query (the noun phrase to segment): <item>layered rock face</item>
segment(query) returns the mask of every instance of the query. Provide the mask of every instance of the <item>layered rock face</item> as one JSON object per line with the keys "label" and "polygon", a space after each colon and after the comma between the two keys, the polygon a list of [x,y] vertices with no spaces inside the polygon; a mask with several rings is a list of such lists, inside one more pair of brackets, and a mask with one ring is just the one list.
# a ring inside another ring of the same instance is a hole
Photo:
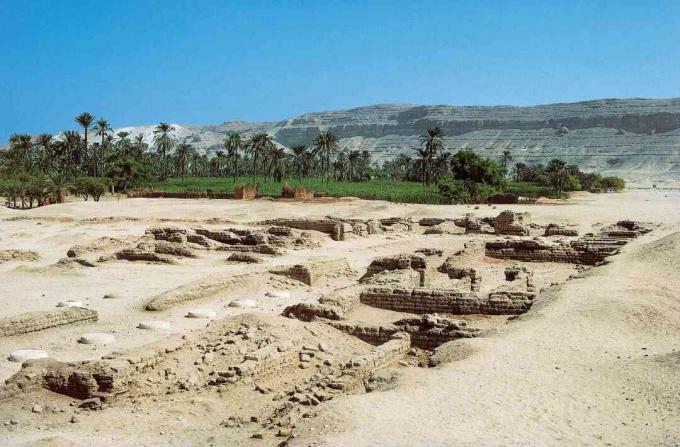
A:
{"label": "layered rock face", "polygon": [[[199,126],[175,125],[178,139],[191,144],[200,151],[212,153],[220,149],[228,131],[240,131],[247,137],[257,132],[269,132],[278,143],[289,147],[295,144],[311,144],[320,129],[330,129],[339,137],[340,148],[368,150],[378,162],[404,154],[413,155],[413,149],[419,146],[418,138],[428,127],[439,126],[444,129],[446,147],[451,150],[467,147],[474,148],[486,156],[496,158],[507,148],[512,152],[514,162],[545,163],[552,158],[559,157],[588,171],[599,171],[624,177],[627,181],[641,185],[677,183],[680,176],[680,98],[668,99],[604,99],[582,102],[541,105],[528,107],[385,104],[342,110],[306,114],[276,122],[262,123],[231,121],[219,125]],[[134,136],[141,133],[147,143],[152,144],[153,126],[123,128]]]}

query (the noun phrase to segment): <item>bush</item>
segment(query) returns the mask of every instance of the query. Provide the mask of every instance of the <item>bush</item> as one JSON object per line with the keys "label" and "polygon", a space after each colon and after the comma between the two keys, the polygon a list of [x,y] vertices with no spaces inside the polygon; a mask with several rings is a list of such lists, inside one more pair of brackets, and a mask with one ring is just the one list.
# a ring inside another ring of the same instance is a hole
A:
{"label": "bush", "polygon": [[106,192],[111,185],[111,180],[107,178],[91,177],[79,177],[74,182],[70,189],[71,189],[72,193],[82,196],[85,201],[87,201],[90,195],[95,201],[99,201],[100,197]]}
{"label": "bush", "polygon": [[625,189],[625,182],[622,178],[613,176],[609,176],[607,177],[603,177],[601,182],[602,188],[607,191],[619,191]]}

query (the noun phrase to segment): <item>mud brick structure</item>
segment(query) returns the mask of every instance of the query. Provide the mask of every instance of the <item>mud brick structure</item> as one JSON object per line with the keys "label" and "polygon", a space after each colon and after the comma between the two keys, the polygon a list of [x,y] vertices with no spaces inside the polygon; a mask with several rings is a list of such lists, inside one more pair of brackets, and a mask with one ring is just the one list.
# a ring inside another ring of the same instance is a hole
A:
{"label": "mud brick structure", "polygon": [[561,224],[557,224],[551,223],[545,228],[544,236],[578,236],[578,232],[575,228],[566,226]]}
{"label": "mud brick structure", "polygon": [[437,314],[427,314],[417,318],[407,318],[399,320],[394,323],[400,331],[406,332],[410,335],[412,345],[422,349],[431,350],[442,344],[458,338],[469,338],[481,335],[481,331],[476,328],[468,327],[467,322],[462,320],[455,320],[447,318]]}
{"label": "mud brick structure", "polygon": [[299,359],[300,351],[295,349],[292,344],[280,344],[276,346],[272,345],[268,345],[249,353],[244,356],[243,362],[230,366],[224,371],[217,373],[220,378],[227,379],[223,381],[218,378],[213,380],[214,383],[208,384],[234,383],[242,379],[249,377],[261,376],[274,373],[294,363]]}
{"label": "mud brick structure", "polygon": [[493,226],[496,234],[513,235],[523,236],[531,234],[529,228],[530,223],[530,217],[529,213],[518,213],[507,210],[500,213],[493,221]]}
{"label": "mud brick structure", "polygon": [[344,235],[347,228],[351,229],[351,225],[347,227],[341,222],[329,218],[321,219],[313,219],[301,218],[297,219],[293,218],[280,218],[261,222],[265,225],[273,225],[287,227],[302,230],[308,230],[321,232],[330,235],[332,239],[337,241],[344,240]]}
{"label": "mud brick structure", "polygon": [[252,200],[256,198],[257,190],[257,186],[237,185],[234,190],[234,198],[237,199],[248,200]]}
{"label": "mud brick structure", "polygon": [[509,282],[518,283],[518,287],[524,287],[527,292],[535,292],[535,288],[533,280],[533,272],[523,266],[512,266],[506,268],[504,272],[505,280]]}
{"label": "mud brick structure", "polygon": [[226,290],[234,286],[247,282],[249,278],[249,274],[243,274],[241,275],[211,276],[200,279],[161,293],[151,298],[145,306],[145,310],[150,311],[159,311],[168,309],[175,305],[189,301],[205,298]]}
{"label": "mud brick structure", "polygon": [[418,253],[428,257],[433,256],[442,256],[443,254],[443,250],[439,249],[431,248],[423,248],[415,250],[415,253]]}
{"label": "mud brick structure", "polygon": [[47,311],[41,311],[25,313],[10,317],[0,319],[0,336],[10,336],[43,330],[48,328],[88,321],[98,321],[98,313],[94,310],[77,307],[72,307]]}
{"label": "mud brick structure", "polygon": [[493,219],[481,219],[474,216],[470,214],[466,214],[466,216],[458,219],[454,219],[454,224],[459,227],[464,228],[466,233],[479,233],[490,234],[494,233],[494,229],[491,224],[493,223]]}
{"label": "mud brick structure", "polygon": [[370,374],[378,370],[394,364],[407,353],[411,346],[411,340],[409,335],[403,332],[399,332],[392,335],[390,340],[378,346],[370,353],[354,357],[345,365],[344,373],[339,379],[335,381],[333,387],[337,389],[340,384],[340,389],[348,391],[352,388],[350,384],[362,383]]}
{"label": "mud brick structure", "polygon": [[460,262],[460,256],[453,256],[448,258],[438,269],[439,272],[447,274],[450,279],[463,280],[461,279],[469,278],[471,291],[479,291],[480,289],[482,280],[481,275],[476,269],[469,267],[462,267],[457,264]]}
{"label": "mud brick structure", "polygon": [[426,217],[419,220],[419,225],[425,227],[430,227],[439,225],[447,221],[447,219],[443,218],[430,217]]}
{"label": "mud brick structure", "polygon": [[338,274],[349,274],[351,270],[345,258],[329,258],[321,257],[317,258],[310,258],[308,262],[287,267],[274,269],[269,273],[286,276],[304,283],[310,286],[314,285],[320,279],[325,277],[334,276]]}
{"label": "mud brick structure", "polygon": [[284,316],[296,318],[303,321],[311,321],[316,318],[320,318],[332,320],[341,320],[345,318],[345,315],[341,307],[319,303],[299,303],[285,308],[282,314]]}
{"label": "mud brick structure", "polygon": [[620,221],[615,224],[605,227],[597,234],[588,234],[576,240],[568,242],[560,241],[556,243],[540,239],[526,240],[510,240],[492,241],[486,243],[486,256],[502,259],[511,259],[529,262],[555,262],[591,265],[597,265],[603,263],[606,257],[617,254],[622,246],[627,244],[629,240],[652,230],[653,226],[649,224],[632,221]]}
{"label": "mud brick structure", "polygon": [[425,286],[425,275],[427,266],[427,262],[425,257],[421,255],[409,254],[400,254],[398,255],[378,258],[374,259],[368,267],[367,271],[361,280],[365,281],[375,275],[385,271],[402,270],[408,270],[410,269],[418,272],[420,278],[419,282],[421,286]]}
{"label": "mud brick structure", "polygon": [[259,257],[246,253],[234,253],[228,257],[227,261],[233,262],[246,263],[263,263],[263,258]]}
{"label": "mud brick structure", "polygon": [[563,243],[555,243],[539,240],[503,240],[486,242],[486,255],[493,258],[508,259],[530,262],[552,262],[591,265],[597,265],[603,262],[606,257],[617,253],[621,244],[616,241],[599,244],[575,241],[569,244]]}
{"label": "mud brick structure", "polygon": [[422,314],[429,313],[472,314],[507,315],[512,315],[524,313],[530,308],[533,298],[533,294],[521,293],[505,294],[501,292],[493,297],[482,298],[476,292],[466,292],[457,290],[416,288],[412,290],[402,289],[374,288],[362,292],[360,296],[361,303],[375,307],[398,311]]}
{"label": "mud brick structure", "polygon": [[437,314],[426,314],[421,317],[401,319],[390,325],[372,326],[333,321],[327,323],[340,330],[376,346],[382,345],[392,339],[395,334],[402,332],[408,333],[413,346],[423,349],[431,350],[443,343],[460,338],[478,337],[481,333],[479,329],[468,327],[467,322],[445,318]]}
{"label": "mud brick structure", "polygon": [[297,186],[294,191],[294,198],[296,201],[300,201],[311,200],[314,198],[314,193],[310,191],[309,191],[305,188],[298,186]]}

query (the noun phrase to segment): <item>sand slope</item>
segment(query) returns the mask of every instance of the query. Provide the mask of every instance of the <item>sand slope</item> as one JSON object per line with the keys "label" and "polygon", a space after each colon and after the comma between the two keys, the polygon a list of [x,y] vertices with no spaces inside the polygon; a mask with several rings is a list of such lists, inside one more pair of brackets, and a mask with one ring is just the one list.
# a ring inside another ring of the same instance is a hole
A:
{"label": "sand slope", "polygon": [[658,236],[650,236],[628,248],[608,265],[595,270],[583,278],[573,280],[542,298],[542,304],[517,321],[510,323],[506,333],[494,338],[471,341],[477,352],[468,358],[425,373],[411,370],[398,390],[359,396],[333,403],[318,421],[352,424],[352,429],[324,441],[323,445],[336,446],[385,445],[396,446],[429,445],[676,445],[680,439],[680,269],[670,267],[680,266],[680,233],[673,232],[658,241],[648,241]]}

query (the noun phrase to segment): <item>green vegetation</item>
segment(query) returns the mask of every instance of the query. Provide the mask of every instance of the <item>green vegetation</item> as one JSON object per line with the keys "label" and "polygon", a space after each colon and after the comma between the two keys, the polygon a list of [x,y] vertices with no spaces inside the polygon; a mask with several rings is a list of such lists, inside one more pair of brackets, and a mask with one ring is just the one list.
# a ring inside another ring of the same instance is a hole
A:
{"label": "green vegetation", "polygon": [[[15,208],[28,208],[62,202],[67,191],[97,201],[106,190],[123,191],[138,188],[147,188],[170,192],[213,192],[232,193],[238,185],[257,185],[259,196],[280,196],[284,183],[303,187],[319,196],[339,197],[346,196],[414,203],[482,203],[494,194],[543,195],[564,196],[566,192],[575,190],[606,191],[620,190],[625,186],[622,179],[581,172],[577,167],[556,159],[544,166],[518,163],[511,170],[512,152],[506,148],[498,161],[486,158],[468,148],[453,152],[445,147],[443,130],[437,126],[426,130],[412,158],[403,154],[380,165],[374,163],[369,152],[340,147],[338,139],[331,130],[321,130],[310,146],[296,145],[289,149],[277,144],[270,134],[258,133],[247,137],[235,132],[228,133],[221,147],[200,155],[187,140],[178,140],[173,125],[161,122],[153,130],[152,147],[145,143],[143,134],[132,136],[123,130],[115,135],[107,120],[83,112],[74,119],[84,134],[69,129],[56,136],[44,134],[34,139],[30,135],[16,134],[11,137],[9,150],[0,153],[0,192],[6,199],[6,205]],[[92,131],[97,142],[87,141]]]}
{"label": "green vegetation", "polygon": [[[301,186],[310,191],[314,191],[316,196],[333,197],[356,197],[375,200],[386,200],[395,202],[439,204],[450,203],[447,199],[440,194],[436,186],[425,186],[418,182],[383,180],[370,180],[362,182],[336,181],[327,181],[317,178],[297,178],[286,181],[293,187]],[[208,190],[215,192],[233,193],[235,185],[254,184],[258,185],[258,195],[263,196],[280,197],[285,183],[278,182],[260,176],[256,177],[240,177],[235,182],[233,178],[217,177],[205,177],[169,178],[164,181],[157,180],[144,182],[140,187],[165,192],[204,192]]]}

